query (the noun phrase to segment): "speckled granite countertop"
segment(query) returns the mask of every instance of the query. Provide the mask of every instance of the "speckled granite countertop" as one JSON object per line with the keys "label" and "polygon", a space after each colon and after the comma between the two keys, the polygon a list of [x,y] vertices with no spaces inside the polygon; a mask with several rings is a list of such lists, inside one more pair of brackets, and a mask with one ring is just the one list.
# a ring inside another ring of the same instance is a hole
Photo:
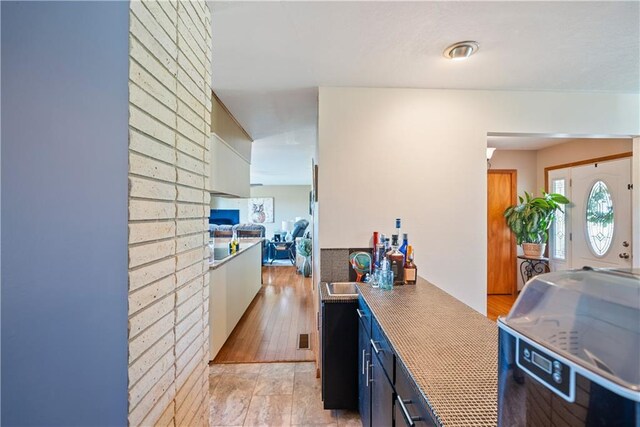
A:
{"label": "speckled granite countertop", "polygon": [[377,320],[402,364],[406,367],[440,424],[444,426],[456,426],[493,427],[497,425],[497,339],[498,333],[496,324],[450,295],[420,277],[417,285],[396,287],[391,291],[375,289],[366,284],[357,285],[361,294]]}
{"label": "speckled granite countertop", "polygon": [[[240,239],[240,250],[234,254],[219,260],[215,260],[212,264],[210,261],[209,266],[210,270],[215,269],[235,258],[254,246],[261,243],[265,239],[259,238],[257,239]],[[216,248],[228,247],[229,239],[224,239],[216,238]]]}

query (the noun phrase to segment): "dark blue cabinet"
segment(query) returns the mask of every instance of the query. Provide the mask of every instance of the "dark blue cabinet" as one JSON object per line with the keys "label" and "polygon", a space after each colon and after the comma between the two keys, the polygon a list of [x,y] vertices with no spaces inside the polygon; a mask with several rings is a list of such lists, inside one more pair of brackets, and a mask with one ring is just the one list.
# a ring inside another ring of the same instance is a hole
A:
{"label": "dark blue cabinet", "polygon": [[356,371],[358,364],[358,352],[357,345],[359,337],[358,322],[358,317],[356,313],[357,300],[341,302],[322,302],[320,320],[322,383],[322,396],[324,404],[324,409],[356,409],[358,405],[358,376]]}
{"label": "dark blue cabinet", "polygon": [[433,415],[424,401],[416,385],[402,363],[397,358],[385,334],[363,299],[359,297],[357,313],[359,319],[358,374],[359,409],[363,427],[429,427],[436,426]]}
{"label": "dark blue cabinet", "polygon": [[395,387],[396,393],[394,404],[394,411],[395,427],[433,427],[437,425],[433,420],[432,415],[420,397],[419,391],[406,370],[400,363],[397,362]]}
{"label": "dark blue cabinet", "polygon": [[384,370],[382,360],[374,353],[371,358],[371,420],[371,427],[388,427],[393,425],[393,412],[394,388]]}
{"label": "dark blue cabinet", "polygon": [[361,298],[357,310],[359,321],[359,410],[363,427],[389,427],[393,425],[393,408],[394,390],[392,381],[394,373],[393,354],[387,341],[382,334],[376,321],[372,318],[370,310]]}
{"label": "dark blue cabinet", "polygon": [[371,355],[370,336],[364,323],[368,317],[363,315],[361,311],[357,312],[361,317],[359,324],[359,359],[358,363],[359,389],[358,395],[359,401],[359,410],[362,423],[363,426],[371,426],[371,369],[370,365],[371,361]]}

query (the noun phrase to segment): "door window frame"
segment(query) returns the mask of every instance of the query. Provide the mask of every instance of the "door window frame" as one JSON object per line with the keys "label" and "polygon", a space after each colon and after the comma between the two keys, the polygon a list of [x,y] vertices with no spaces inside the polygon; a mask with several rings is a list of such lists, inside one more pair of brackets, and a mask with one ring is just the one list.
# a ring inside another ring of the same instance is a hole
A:
{"label": "door window frame", "polygon": [[[544,177],[545,191],[549,193],[551,181],[550,175],[557,175],[552,178],[557,180],[558,176],[566,175],[569,183],[568,190],[569,198],[571,201],[571,176],[570,171],[572,167],[580,166],[603,162],[607,161],[633,157],[633,152],[624,152],[622,153],[583,160],[562,164],[550,166],[544,168]],[[550,245],[548,245],[545,251],[545,256],[549,258],[551,270],[554,271],[554,267],[572,268],[571,261],[571,236],[567,233],[565,236],[565,245],[566,251],[565,256],[565,260],[556,259],[550,256],[551,252]],[[569,215],[566,215],[567,221],[565,224],[568,230],[572,230],[569,218]],[[566,206],[566,209],[573,209],[573,203]],[[552,236],[550,235],[548,241],[552,242]],[[550,232],[551,233],[553,229],[553,223]],[[567,172],[559,171],[566,169]]]}

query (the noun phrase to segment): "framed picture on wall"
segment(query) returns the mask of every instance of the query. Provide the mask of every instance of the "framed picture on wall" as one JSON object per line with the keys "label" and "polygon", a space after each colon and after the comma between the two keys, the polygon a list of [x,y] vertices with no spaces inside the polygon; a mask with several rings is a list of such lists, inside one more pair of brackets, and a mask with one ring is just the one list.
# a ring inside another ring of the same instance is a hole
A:
{"label": "framed picture on wall", "polygon": [[274,198],[250,198],[248,201],[248,222],[260,224],[265,223],[274,223]]}

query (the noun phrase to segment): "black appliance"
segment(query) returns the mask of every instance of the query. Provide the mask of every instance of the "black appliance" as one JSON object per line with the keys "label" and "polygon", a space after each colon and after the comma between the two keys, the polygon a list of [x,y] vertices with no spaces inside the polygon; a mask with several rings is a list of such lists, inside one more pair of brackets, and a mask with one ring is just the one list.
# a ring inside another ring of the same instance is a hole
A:
{"label": "black appliance", "polygon": [[498,389],[498,425],[502,427],[583,427],[640,427],[640,271],[598,270],[586,268],[582,270],[557,272],[537,276],[528,282],[508,315],[498,319],[499,332]]}

